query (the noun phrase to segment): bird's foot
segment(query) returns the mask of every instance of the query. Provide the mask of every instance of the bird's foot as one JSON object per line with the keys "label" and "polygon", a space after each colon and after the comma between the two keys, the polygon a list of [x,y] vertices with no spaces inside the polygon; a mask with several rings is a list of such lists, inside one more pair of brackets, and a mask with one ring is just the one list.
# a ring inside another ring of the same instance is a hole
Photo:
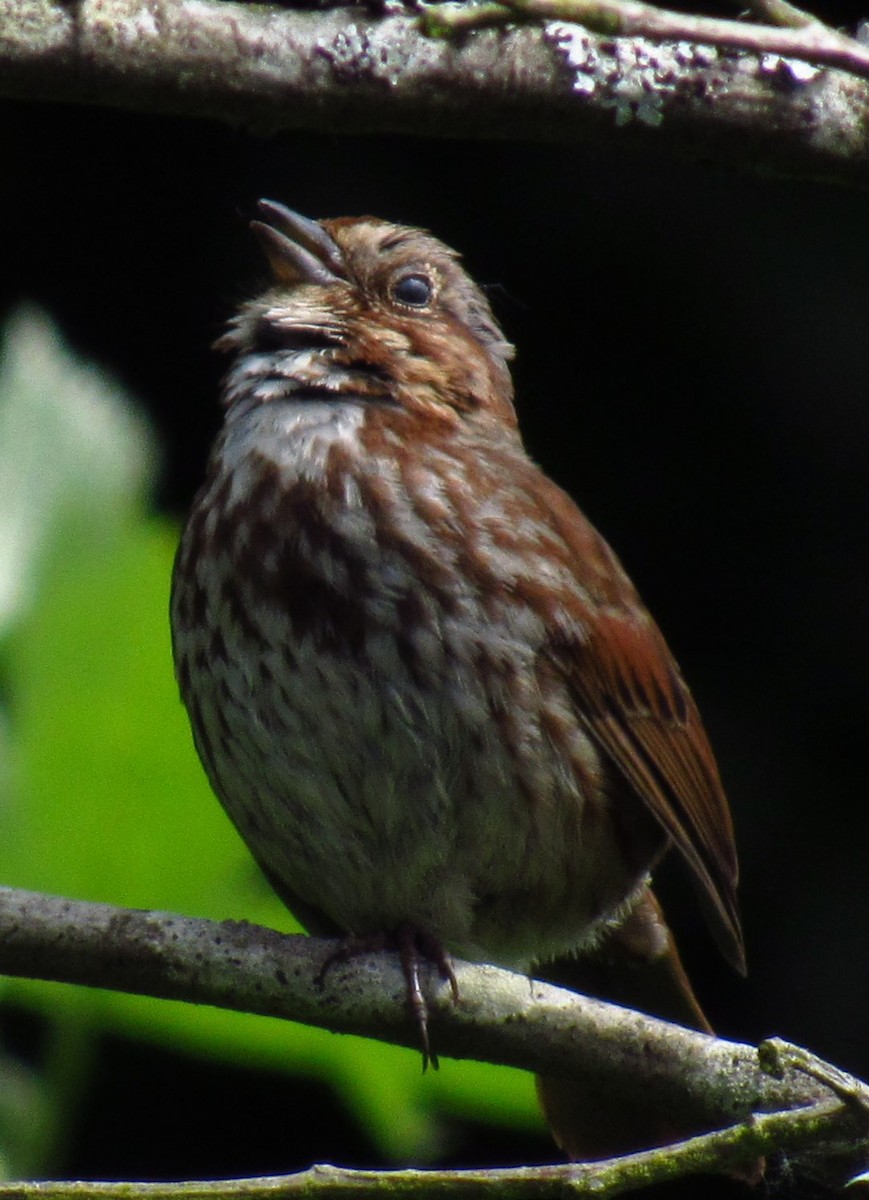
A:
{"label": "bird's foot", "polygon": [[424,1070],[430,1065],[434,1069],[438,1068],[438,1058],[431,1046],[428,1029],[429,1008],[420,980],[420,967],[426,964],[436,967],[440,978],[449,983],[453,1000],[458,1001],[458,985],[450,957],[439,940],[421,931],[409,923],[403,923],[393,932],[343,938],[325,960],[317,976],[316,983],[321,986],[328,971],[335,965],[369,953],[390,951],[398,954],[406,986],[406,1005],[419,1032]]}

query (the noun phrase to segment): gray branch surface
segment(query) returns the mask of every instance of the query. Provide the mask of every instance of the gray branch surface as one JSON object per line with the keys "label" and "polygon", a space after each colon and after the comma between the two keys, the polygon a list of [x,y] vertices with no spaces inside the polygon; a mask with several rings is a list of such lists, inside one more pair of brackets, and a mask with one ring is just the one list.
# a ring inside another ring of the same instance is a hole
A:
{"label": "gray branch surface", "polygon": [[[692,1139],[680,1153],[698,1170],[711,1161],[741,1162],[775,1145],[854,1148],[867,1145],[866,1090],[863,1085],[802,1051],[772,1041],[759,1048],[714,1038],[493,967],[455,963],[459,1001],[433,969],[427,983],[431,1036],[439,1052],[457,1058],[474,1058],[572,1078],[589,1087],[614,1090],[625,1098],[653,1090],[661,1104],[689,1113],[708,1128],[736,1125],[711,1148],[703,1138]],[[332,941],[284,934],[243,922],[218,922],[71,900],[0,887],[0,973],[107,988],[284,1018],[409,1046],[418,1045],[417,1032],[405,1008],[405,983],[395,954],[378,953],[341,960]]]}
{"label": "gray branch surface", "polygon": [[[653,26],[649,37],[600,35],[565,20],[475,30],[457,38],[426,38],[415,15],[372,16],[359,8],[301,11],[215,0],[0,0],[0,95],[81,102],[224,119],[260,130],[295,129],[472,137],[604,142],[741,163],[746,167],[865,182],[869,172],[869,82],[858,73],[812,64],[812,32],[745,25],[742,48],[701,43],[702,18],[686,17],[681,40],[678,19],[663,42]],[[803,41],[807,58],[787,57]],[[855,42],[854,70],[864,55]],[[751,32],[761,29],[754,51]]]}

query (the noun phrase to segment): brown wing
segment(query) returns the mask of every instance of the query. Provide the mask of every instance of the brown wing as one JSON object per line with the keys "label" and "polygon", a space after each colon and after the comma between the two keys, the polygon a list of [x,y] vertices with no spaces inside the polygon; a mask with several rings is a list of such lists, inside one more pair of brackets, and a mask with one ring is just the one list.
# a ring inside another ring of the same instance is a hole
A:
{"label": "brown wing", "polygon": [[690,865],[701,888],[707,919],[726,958],[744,973],[744,953],[736,900],[738,871],[732,821],[715,760],[696,707],[663,638],[608,546],[565,495],[554,487],[546,498],[551,518],[570,548],[578,579],[591,602],[578,615],[576,632],[552,630],[548,653],[554,665],[568,681],[579,719],[655,816]]}

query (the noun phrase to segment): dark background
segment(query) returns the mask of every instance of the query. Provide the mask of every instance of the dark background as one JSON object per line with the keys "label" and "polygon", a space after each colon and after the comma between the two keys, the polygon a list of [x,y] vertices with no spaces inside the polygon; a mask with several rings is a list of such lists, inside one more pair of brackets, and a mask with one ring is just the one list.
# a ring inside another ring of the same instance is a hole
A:
{"label": "dark background", "polygon": [[[209,346],[238,302],[265,277],[247,222],[259,195],[279,199],[312,216],[369,213],[428,227],[462,251],[473,274],[492,289],[493,302],[519,352],[515,370],[521,421],[534,456],[575,496],[619,552],[681,661],[706,719],[734,809],[743,868],[742,903],[751,974],[743,982],[718,960],[679,869],[668,871],[664,890],[698,989],[720,1032],[750,1041],[777,1033],[859,1073],[869,1075],[869,1033],[866,1026],[869,808],[866,797],[869,535],[869,202],[865,194],[807,182],[744,177],[703,164],[622,156],[615,127],[611,149],[297,135],[260,139],[212,123],[11,102],[0,106],[0,215],[4,237],[0,308],[35,299],[57,318],[74,347],[108,365],[139,397],[157,424],[166,458],[159,505],[180,518],[197,483],[217,420],[216,391],[221,365]],[[92,1093],[60,1174],[151,1178],[279,1171],[327,1160],[365,1166],[377,1155],[324,1089],[180,1060],[115,1041],[105,1047]],[[541,1161],[552,1153],[547,1143],[481,1128],[457,1133],[455,1162]],[[25,1047],[38,1041],[39,1030],[20,1017],[10,1028]],[[176,1108],[154,1104],[168,1082]],[[148,1114],[146,1134],[132,1106],[139,1097]]]}

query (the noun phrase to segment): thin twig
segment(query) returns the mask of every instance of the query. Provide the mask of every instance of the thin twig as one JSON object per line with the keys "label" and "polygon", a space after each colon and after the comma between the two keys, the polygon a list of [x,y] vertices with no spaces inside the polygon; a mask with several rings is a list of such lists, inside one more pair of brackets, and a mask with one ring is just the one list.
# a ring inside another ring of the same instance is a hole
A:
{"label": "thin twig", "polygon": [[593,1196],[606,1199],[685,1176],[713,1171],[779,1150],[795,1153],[835,1135],[841,1124],[841,1106],[830,1100],[794,1112],[763,1115],[746,1125],[686,1140],[671,1146],[594,1163],[575,1163],[481,1170],[413,1170],[375,1171],[320,1165],[292,1175],[182,1183],[19,1182],[0,1185],[0,1200],[245,1200],[278,1200],[318,1193],[335,1200],[386,1189],[394,1200],[415,1200],[422,1197],[445,1195],[458,1200],[484,1200],[495,1192],[500,1200],[559,1200],[570,1197]]}
{"label": "thin twig", "polygon": [[776,54],[801,60],[811,64],[837,67],[864,78],[869,78],[869,47],[814,20],[802,21],[796,14],[802,12],[779,0],[765,0],[779,6],[774,9],[785,28],[689,14],[665,9],[637,0],[504,0],[500,3],[473,5],[462,3],[437,4],[426,9],[421,17],[424,29],[431,34],[458,34],[477,28],[517,21],[562,21],[576,23],[593,32],[614,37],[642,37],[657,41],[686,41],[725,48],[746,50],[759,54]]}
{"label": "thin twig", "polygon": [[820,23],[818,18],[786,0],[750,0],[749,9],[759,21],[786,28],[800,29]]}

